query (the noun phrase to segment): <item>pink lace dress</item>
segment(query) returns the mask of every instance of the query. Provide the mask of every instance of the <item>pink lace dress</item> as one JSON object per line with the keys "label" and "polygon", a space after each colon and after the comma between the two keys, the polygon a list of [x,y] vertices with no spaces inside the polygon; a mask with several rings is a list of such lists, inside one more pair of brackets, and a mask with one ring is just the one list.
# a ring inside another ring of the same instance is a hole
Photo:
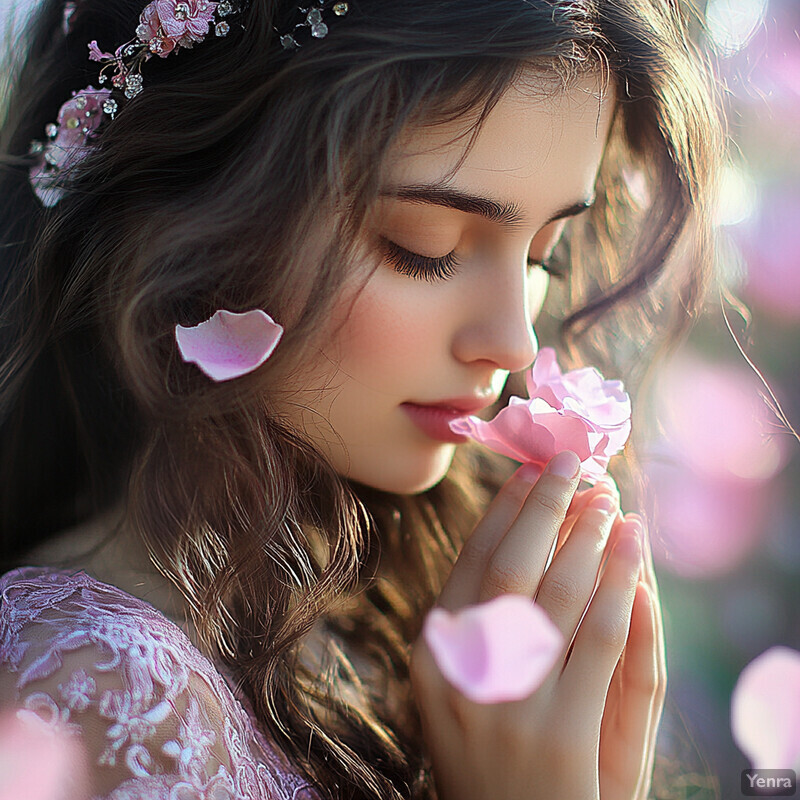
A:
{"label": "pink lace dress", "polygon": [[178,626],[146,602],[83,574],[33,566],[12,570],[0,578],[0,677],[4,696],[0,698],[4,710],[17,709],[16,714],[35,714],[43,723],[67,734],[79,744],[89,764],[96,798],[118,800],[319,800],[319,795],[308,782],[297,775],[260,732],[245,701],[237,695],[232,681],[200,653]]}

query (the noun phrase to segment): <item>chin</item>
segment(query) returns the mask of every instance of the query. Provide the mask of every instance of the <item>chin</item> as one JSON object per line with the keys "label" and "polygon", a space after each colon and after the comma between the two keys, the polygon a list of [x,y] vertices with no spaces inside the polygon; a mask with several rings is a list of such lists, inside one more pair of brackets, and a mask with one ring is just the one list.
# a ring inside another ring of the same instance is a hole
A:
{"label": "chin", "polygon": [[388,493],[404,495],[412,495],[421,493],[430,489],[439,483],[445,476],[452,462],[457,444],[441,444],[433,449],[429,449],[424,453],[419,452],[393,456],[389,455],[379,463],[367,464],[353,464],[350,473],[346,477],[351,480]]}

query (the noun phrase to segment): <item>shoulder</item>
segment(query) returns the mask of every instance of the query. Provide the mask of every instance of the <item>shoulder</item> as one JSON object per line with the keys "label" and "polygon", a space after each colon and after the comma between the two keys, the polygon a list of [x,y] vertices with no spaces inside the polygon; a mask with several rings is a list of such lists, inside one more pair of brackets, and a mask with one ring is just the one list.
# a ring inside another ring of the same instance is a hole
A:
{"label": "shoulder", "polygon": [[304,783],[290,774],[277,754],[269,749],[216,667],[194,647],[183,631],[150,604],[83,573],[25,566],[0,577],[0,707],[5,713],[35,715],[39,722],[81,743],[94,796],[121,800],[169,797],[276,798],[293,797]]}

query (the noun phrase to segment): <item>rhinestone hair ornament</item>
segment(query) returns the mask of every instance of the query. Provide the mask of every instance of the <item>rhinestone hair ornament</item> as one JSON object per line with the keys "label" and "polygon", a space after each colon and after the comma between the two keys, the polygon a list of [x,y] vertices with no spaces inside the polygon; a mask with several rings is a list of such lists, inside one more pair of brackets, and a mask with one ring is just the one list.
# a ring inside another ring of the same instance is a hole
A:
{"label": "rhinestone hair ornament", "polygon": [[[45,139],[31,141],[29,154],[38,157],[28,173],[33,190],[45,207],[55,206],[66,192],[58,184],[60,173],[81,162],[91,149],[91,143],[106,117],[114,119],[122,103],[135,97],[143,90],[142,65],[155,55],[164,58],[183,49],[191,49],[206,38],[212,28],[216,37],[226,37],[237,18],[247,7],[249,0],[152,0],[141,13],[134,37],[111,53],[102,51],[95,40],[88,43],[89,59],[103,64],[98,77],[98,84],[110,83],[112,88],[90,85],[76,92],[59,109],[57,120],[45,126]],[[284,50],[293,51],[302,46],[297,36],[307,28],[313,38],[323,38],[329,31],[322,12],[330,9],[337,18],[346,15],[349,3],[329,0],[313,0],[307,7],[295,7],[294,14],[304,17],[287,34],[276,30]],[[70,33],[72,17],[76,10],[76,3],[69,0],[64,7],[62,30],[65,36]]]}

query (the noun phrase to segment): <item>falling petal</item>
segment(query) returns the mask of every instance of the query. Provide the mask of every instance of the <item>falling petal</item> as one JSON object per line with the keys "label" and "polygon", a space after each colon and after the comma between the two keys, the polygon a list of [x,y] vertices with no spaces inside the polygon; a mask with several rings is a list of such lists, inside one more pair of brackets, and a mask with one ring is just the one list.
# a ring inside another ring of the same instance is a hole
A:
{"label": "falling petal", "polygon": [[767,650],[747,665],[741,673],[734,689],[731,704],[731,727],[736,744],[748,758],[754,769],[800,769],[800,652],[783,646],[776,646]]}
{"label": "falling petal", "polygon": [[85,797],[88,789],[87,781],[88,775],[86,755],[79,740],[62,727],[46,722],[32,711],[22,709],[16,712],[9,712],[0,718],[0,800],[48,800],[66,796],[64,789],[68,785],[69,797]]}
{"label": "falling petal", "polygon": [[521,595],[505,594],[487,602],[465,608],[453,614],[441,608],[434,608],[427,616],[423,632],[427,643],[443,675],[467,697],[476,703],[496,703],[524,698],[540,685],[554,664],[564,645],[563,636],[541,608],[528,598]]}
{"label": "falling petal", "polygon": [[207,375],[215,381],[225,381],[251,372],[265,362],[278,344],[284,329],[260,308],[241,313],[233,312],[220,309],[209,319],[192,327],[176,325],[175,334],[180,353],[185,361],[196,364]]}

